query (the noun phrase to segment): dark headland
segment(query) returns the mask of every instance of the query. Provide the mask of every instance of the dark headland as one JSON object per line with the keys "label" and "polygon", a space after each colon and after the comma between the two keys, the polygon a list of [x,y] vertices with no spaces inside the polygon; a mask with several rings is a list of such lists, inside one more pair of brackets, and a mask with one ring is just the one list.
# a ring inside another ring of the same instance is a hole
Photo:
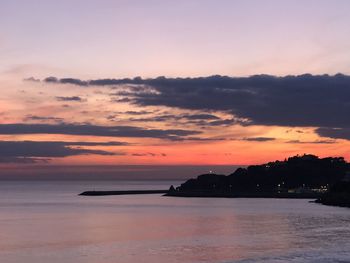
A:
{"label": "dark headland", "polygon": [[[180,197],[218,197],[273,198],[296,198],[317,199],[317,202],[328,205],[335,205],[350,206],[350,183],[344,182],[349,179],[350,164],[345,161],[343,157],[334,157],[320,158],[314,155],[306,155],[291,157],[282,161],[275,161],[260,165],[252,165],[245,168],[239,168],[229,176],[212,173],[201,175],[194,179],[189,179],[178,187],[171,186],[166,195]],[[346,184],[348,187],[340,187]]]}
{"label": "dark headland", "polygon": [[350,182],[348,181],[343,181],[337,183],[331,187],[329,191],[320,197],[316,200],[316,203],[320,203],[326,205],[338,206],[343,207],[350,207]]}
{"label": "dark headland", "polygon": [[234,198],[293,198],[318,199],[314,202],[329,205],[350,207],[350,163],[347,163],[343,157],[334,157],[320,158],[314,155],[306,154],[301,156],[298,155],[281,161],[270,162],[260,165],[252,165],[245,168],[239,168],[230,175],[222,175],[211,173],[200,175],[196,178],[190,179],[185,182],[178,187],[171,186],[168,190],[138,190],[116,191],[86,191],[81,193],[82,196],[128,195],[141,194],[164,194],[165,196],[184,197],[211,197]]}

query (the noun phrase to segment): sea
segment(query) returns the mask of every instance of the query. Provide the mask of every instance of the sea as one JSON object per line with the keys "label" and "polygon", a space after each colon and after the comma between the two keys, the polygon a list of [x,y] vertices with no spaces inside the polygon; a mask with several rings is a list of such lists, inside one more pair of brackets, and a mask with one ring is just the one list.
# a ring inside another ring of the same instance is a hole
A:
{"label": "sea", "polygon": [[134,263],[142,262],[181,263],[192,262],[247,263],[264,262],[274,263],[291,262],[295,263],[308,262],[320,263],[337,262],[350,262],[350,209],[326,206],[298,199],[194,198],[166,197],[159,194],[91,197],[78,195],[81,191],[92,190],[127,190],[166,189],[171,185],[180,185],[180,181],[0,181],[0,263]]}

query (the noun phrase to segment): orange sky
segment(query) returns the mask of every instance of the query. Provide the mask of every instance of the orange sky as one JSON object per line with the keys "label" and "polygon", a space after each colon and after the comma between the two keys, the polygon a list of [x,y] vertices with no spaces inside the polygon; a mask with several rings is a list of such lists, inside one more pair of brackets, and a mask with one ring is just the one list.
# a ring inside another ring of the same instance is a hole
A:
{"label": "orange sky", "polygon": [[[331,1],[247,1],[243,0],[201,1],[70,1],[22,1],[20,5],[13,1],[3,0],[0,6],[0,167],[17,167],[47,165],[240,165],[256,164],[306,153],[322,156],[343,156],[350,161],[349,95],[350,77],[336,73],[349,74],[350,3],[345,0]],[[130,82],[107,84],[87,84],[89,80],[112,79],[131,78]],[[64,84],[59,78],[73,78]],[[44,80],[51,76],[58,79]],[[85,84],[72,83],[78,80]],[[41,132],[37,129],[52,129]]]}
{"label": "orange sky", "polygon": [[[202,133],[195,137],[211,140],[192,140],[174,141],[158,138],[118,137],[69,135],[59,134],[4,134],[0,136],[2,141],[50,141],[79,142],[111,142],[115,141],[128,143],[128,145],[116,146],[69,146],[73,148],[97,149],[115,153],[115,155],[106,155],[86,154],[55,158],[51,158],[50,164],[75,165],[100,165],[126,165],[130,164],[143,165],[227,165],[236,164],[241,165],[256,164],[272,160],[281,159],[297,154],[310,153],[322,156],[345,156],[348,160],[350,156],[348,149],[350,145],[348,140],[326,138],[320,137],[314,130],[318,127],[292,127],[236,124],[201,128],[196,124],[171,119],[158,121],[143,121],[142,118],[152,118],[169,113],[175,115],[204,113],[197,110],[189,110],[159,106],[142,107],[125,102],[112,102],[110,94],[115,91],[109,87],[81,87],[73,85],[68,85],[41,83],[26,81],[15,81],[8,79],[2,81],[1,85],[9,87],[1,94],[0,111],[1,115],[0,124],[24,123],[29,124],[87,123],[95,125],[107,126],[130,125],[150,129],[171,129],[198,130]],[[79,96],[82,101],[60,101],[56,98],[63,95],[67,97],[72,96]],[[228,113],[211,111],[205,112],[224,118],[228,117]],[[273,140],[258,141],[253,138],[273,138]],[[30,119],[34,116],[43,118]]]}

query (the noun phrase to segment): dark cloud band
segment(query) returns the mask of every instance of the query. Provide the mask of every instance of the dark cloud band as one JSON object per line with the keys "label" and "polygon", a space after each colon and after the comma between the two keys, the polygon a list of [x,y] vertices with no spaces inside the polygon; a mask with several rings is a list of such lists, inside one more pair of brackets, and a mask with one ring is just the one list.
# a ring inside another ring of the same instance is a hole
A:
{"label": "dark cloud band", "polygon": [[[333,76],[325,75],[306,75],[280,77],[265,75],[259,75],[248,77],[235,77],[216,76],[196,78],[169,78],[161,77],[150,79],[135,78],[131,79],[102,79],[85,81],[77,79],[59,79],[51,77],[42,81],[50,83],[73,84],[83,86],[93,86],[120,85],[124,84],[133,85],[135,90],[127,91],[127,100],[141,106],[166,106],[184,109],[226,111],[237,117],[249,120],[251,124],[268,125],[291,126],[345,128],[350,126],[350,119],[349,115],[350,109],[350,76],[339,74]],[[139,92],[142,87],[152,88],[152,93],[146,90]],[[119,98],[115,101],[123,100]]]}
{"label": "dark cloud band", "polygon": [[332,128],[323,127],[316,129],[316,132],[319,136],[332,138],[335,139],[341,139],[350,140],[350,128]]}
{"label": "dark cloud band", "polygon": [[87,125],[65,124],[21,124],[0,124],[0,134],[57,134],[98,136],[109,137],[124,137],[157,138],[173,140],[182,139],[187,136],[200,134],[202,132],[189,130],[173,129],[164,130],[160,129],[147,129],[131,126],[105,126]]}
{"label": "dark cloud band", "polygon": [[[104,155],[117,155],[121,154],[102,150],[91,149],[87,149],[79,147],[71,147],[74,146],[88,146],[111,145],[120,145],[117,141],[117,143],[110,142],[112,143],[82,142],[73,142],[51,141],[0,141],[0,157],[4,163],[7,159],[7,161],[28,162],[37,160],[34,158],[45,158],[66,157],[70,156],[91,154]],[[31,159],[25,159],[27,158],[33,158]]]}

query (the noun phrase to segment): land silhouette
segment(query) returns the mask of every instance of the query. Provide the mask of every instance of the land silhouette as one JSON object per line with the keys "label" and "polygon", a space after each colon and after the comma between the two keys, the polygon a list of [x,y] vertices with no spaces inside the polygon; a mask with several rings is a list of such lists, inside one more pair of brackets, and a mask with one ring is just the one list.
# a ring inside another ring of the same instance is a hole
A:
{"label": "land silhouette", "polygon": [[85,191],[79,195],[86,196],[124,195],[135,194],[150,194],[163,193],[167,196],[184,197],[229,197],[266,198],[294,198],[317,199],[315,202],[327,205],[350,207],[350,163],[346,162],[343,157],[332,157],[320,158],[316,155],[304,154],[305,155],[289,157],[283,161],[276,161],[258,165],[252,165],[245,168],[239,168],[229,175],[224,175],[212,173],[204,174],[200,175],[196,178],[189,179],[176,188],[172,184],[168,190],[137,190],[115,191]]}
{"label": "land silhouette", "polygon": [[328,192],[321,196],[316,200],[316,203],[320,203],[325,205],[329,205],[345,207],[350,207],[350,182],[348,181],[341,181],[332,186]]}
{"label": "land silhouette", "polygon": [[347,196],[348,204],[350,204],[350,186],[345,188],[347,176],[349,176],[350,166],[343,157],[332,157],[320,158],[317,156],[309,154],[304,154],[291,157],[282,161],[269,162],[261,165],[252,165],[245,168],[239,168],[234,172],[228,176],[211,173],[201,175],[194,179],[190,179],[185,182],[175,189],[172,185],[166,196],[193,197],[265,197],[288,198],[318,198],[318,202],[326,204],[337,204],[337,193],[341,191],[347,194],[342,194],[342,204],[346,203],[343,199]]}

